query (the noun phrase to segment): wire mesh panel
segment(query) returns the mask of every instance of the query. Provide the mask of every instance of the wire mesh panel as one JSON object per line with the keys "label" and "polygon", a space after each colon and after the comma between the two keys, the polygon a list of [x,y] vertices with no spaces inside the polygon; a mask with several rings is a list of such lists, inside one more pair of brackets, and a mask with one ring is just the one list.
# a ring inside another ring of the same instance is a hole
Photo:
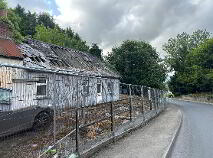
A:
{"label": "wire mesh panel", "polygon": [[0,65],[0,154],[1,158],[15,157],[32,158],[40,157],[41,158],[46,158],[54,156],[63,157],[67,157],[73,153],[82,153],[98,143],[111,138],[119,134],[119,131],[124,131],[130,128],[130,122],[133,122],[139,118],[144,118],[137,122],[141,123],[149,112],[156,111],[165,106],[164,91],[159,90],[144,86],[119,83],[119,79],[109,78],[100,78],[102,77],[76,75],[52,70],[39,70],[31,68],[27,68],[11,66],[4,66]]}

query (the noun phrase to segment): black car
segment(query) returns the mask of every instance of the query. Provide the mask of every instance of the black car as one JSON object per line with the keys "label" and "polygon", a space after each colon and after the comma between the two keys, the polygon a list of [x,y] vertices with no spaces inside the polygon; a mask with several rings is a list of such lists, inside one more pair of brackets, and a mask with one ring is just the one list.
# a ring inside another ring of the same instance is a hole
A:
{"label": "black car", "polygon": [[33,106],[16,110],[10,110],[10,107],[9,109],[11,103],[10,99],[11,95],[11,90],[3,88],[0,88],[0,137],[10,135],[17,132],[32,128],[37,130],[38,129],[42,129],[48,126],[51,122],[53,118],[53,110],[49,107]]}

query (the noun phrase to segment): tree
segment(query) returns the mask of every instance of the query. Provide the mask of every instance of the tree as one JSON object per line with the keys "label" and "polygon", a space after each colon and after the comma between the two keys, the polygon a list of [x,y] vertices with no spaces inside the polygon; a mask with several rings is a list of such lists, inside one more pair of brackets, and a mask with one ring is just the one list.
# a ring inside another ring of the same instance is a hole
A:
{"label": "tree", "polygon": [[37,17],[36,13],[31,13],[29,10],[26,14],[26,15],[23,20],[22,27],[23,25],[22,30],[22,32],[23,36],[27,36],[28,35],[32,36],[35,35],[36,31],[35,28],[36,30],[37,21]]}
{"label": "tree", "polygon": [[21,42],[23,41],[23,37],[20,32],[21,31],[20,28],[21,22],[21,18],[17,15],[15,13],[13,9],[8,9],[8,15],[7,17],[9,21],[13,24],[13,30],[12,28],[13,34],[12,38],[16,40],[16,42],[20,43]]}
{"label": "tree", "polygon": [[37,23],[37,15],[36,13],[32,13],[29,11],[26,13],[24,8],[19,5],[18,4],[14,10],[15,14],[21,18],[21,21],[19,26],[21,35],[24,36],[31,36],[35,35],[36,31],[35,30]]}
{"label": "tree", "polygon": [[40,25],[36,26],[36,33],[34,37],[35,39],[40,40],[44,42],[55,44],[61,46],[65,46],[64,42],[65,38],[66,38],[64,34],[60,32],[57,28],[51,29],[52,28],[47,28],[43,25]]}
{"label": "tree", "polygon": [[173,70],[178,72],[180,71],[184,71],[184,67],[185,59],[187,55],[191,50],[195,48],[199,45],[204,42],[210,37],[210,33],[205,30],[198,30],[194,32],[190,35],[184,32],[182,34],[178,34],[176,38],[170,38],[167,43],[163,45],[163,49],[168,55],[166,61],[169,65],[172,71]]}
{"label": "tree", "polygon": [[155,49],[149,44],[145,42],[141,41],[130,41],[128,40],[123,42],[121,46],[112,49],[112,52],[108,55],[107,59],[109,63],[115,67],[115,68],[120,74],[122,78],[121,81],[130,84],[135,84],[148,86],[156,88],[164,88],[164,82],[166,78],[166,70],[164,65],[161,61]]}
{"label": "tree", "polygon": [[44,42],[50,43],[65,47],[76,49],[82,51],[88,51],[89,47],[87,46],[85,41],[82,41],[79,37],[79,40],[74,39],[76,38],[71,38],[63,31],[62,31],[56,27],[54,29],[48,28],[47,28],[43,25],[37,25],[36,30],[36,34],[34,36],[35,39],[40,40]]}
{"label": "tree", "polygon": [[22,19],[23,19],[26,13],[25,14],[25,9],[18,4],[15,8],[14,11],[16,15],[17,15]]}
{"label": "tree", "polygon": [[95,43],[94,42],[89,50],[89,53],[101,59],[102,59],[102,49],[100,49],[98,45]]}
{"label": "tree", "polygon": [[44,13],[39,14],[37,20],[38,25],[44,25],[44,26],[52,29],[55,28],[55,24],[56,25],[52,16],[51,17],[48,13],[44,12]]}
{"label": "tree", "polygon": [[[47,13],[42,13],[38,15],[35,13],[31,13],[30,11],[26,12],[24,8],[19,5],[17,5],[15,9],[10,9],[8,18],[10,19],[8,23],[11,24],[11,27],[15,28],[14,35],[13,37],[17,39],[21,37],[22,38],[28,36],[35,38],[35,39],[54,44],[65,47],[72,48],[82,51],[88,51],[89,47],[86,45],[86,41],[83,41],[78,34],[73,31],[70,27],[66,29],[61,28],[58,24],[55,23],[53,17]],[[4,0],[0,0],[0,2],[2,1]]]}
{"label": "tree", "polygon": [[21,20],[19,16],[16,15],[12,9],[8,9],[7,4],[8,3],[4,0],[0,0],[0,9],[8,10],[7,11],[7,18],[6,16],[4,17],[0,17],[0,21],[8,26],[10,30],[12,33],[12,37],[16,42],[20,43],[23,39],[23,38],[20,33],[20,29],[19,26],[20,20]]}
{"label": "tree", "polygon": [[0,0],[0,10],[5,9],[7,9],[8,5],[7,7],[7,3],[6,0]]}
{"label": "tree", "polygon": [[189,52],[196,48],[201,44],[205,42],[210,36],[210,33],[205,30],[198,30],[194,32],[191,35],[184,32],[182,34],[178,34],[176,38],[170,38],[167,43],[163,45],[163,49],[168,55],[165,60],[166,62],[169,66],[171,70],[171,71],[175,71],[175,75],[171,78],[171,82],[169,83],[169,87],[172,92],[176,94],[184,94],[188,93],[188,90],[190,90],[191,84],[186,86],[185,81],[186,81],[188,77],[186,74],[188,71],[186,64],[186,59]]}
{"label": "tree", "polygon": [[186,64],[187,74],[185,71],[184,75],[187,75],[187,79],[184,80],[184,84],[185,82],[188,86],[190,83],[191,87],[190,91],[191,93],[200,92],[211,92],[213,89],[213,39],[210,39],[208,40],[195,49],[192,50],[187,56],[186,60]]}

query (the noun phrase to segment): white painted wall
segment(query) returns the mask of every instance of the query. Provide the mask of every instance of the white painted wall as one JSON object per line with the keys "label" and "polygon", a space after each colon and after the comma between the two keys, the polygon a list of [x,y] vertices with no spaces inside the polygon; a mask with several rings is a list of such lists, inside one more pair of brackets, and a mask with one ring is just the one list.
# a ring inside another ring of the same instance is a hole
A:
{"label": "white painted wall", "polygon": [[23,61],[21,60],[8,58],[2,57],[0,57],[0,64],[7,64],[18,65],[23,66]]}
{"label": "white painted wall", "polygon": [[[102,98],[101,100],[98,100],[97,95],[97,78],[93,77],[89,79],[89,93],[84,95],[83,88],[83,82],[85,79],[85,77],[77,76],[72,76],[68,75],[58,74],[55,77],[53,73],[36,72],[23,70],[24,69],[11,68],[1,67],[0,74],[1,88],[8,88],[12,90],[12,109],[18,109],[30,106],[42,106],[55,105],[61,108],[79,106],[86,106],[93,105],[98,103],[105,102],[114,101],[119,99],[119,79],[100,78],[102,85],[102,93],[100,94]],[[47,95],[41,97],[36,95],[37,87],[36,82],[39,77],[43,77],[47,79]],[[108,92],[107,83],[112,81],[114,84],[113,89],[113,93]]]}

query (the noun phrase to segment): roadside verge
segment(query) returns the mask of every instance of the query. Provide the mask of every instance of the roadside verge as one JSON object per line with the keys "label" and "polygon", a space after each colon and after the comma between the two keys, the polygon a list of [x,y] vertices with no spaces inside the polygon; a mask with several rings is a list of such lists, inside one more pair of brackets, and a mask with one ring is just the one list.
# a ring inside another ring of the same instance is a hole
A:
{"label": "roadside verge", "polygon": [[184,99],[176,98],[174,98],[174,99],[182,101],[191,102],[197,103],[206,104],[213,105],[213,103],[207,102],[196,101]]}

